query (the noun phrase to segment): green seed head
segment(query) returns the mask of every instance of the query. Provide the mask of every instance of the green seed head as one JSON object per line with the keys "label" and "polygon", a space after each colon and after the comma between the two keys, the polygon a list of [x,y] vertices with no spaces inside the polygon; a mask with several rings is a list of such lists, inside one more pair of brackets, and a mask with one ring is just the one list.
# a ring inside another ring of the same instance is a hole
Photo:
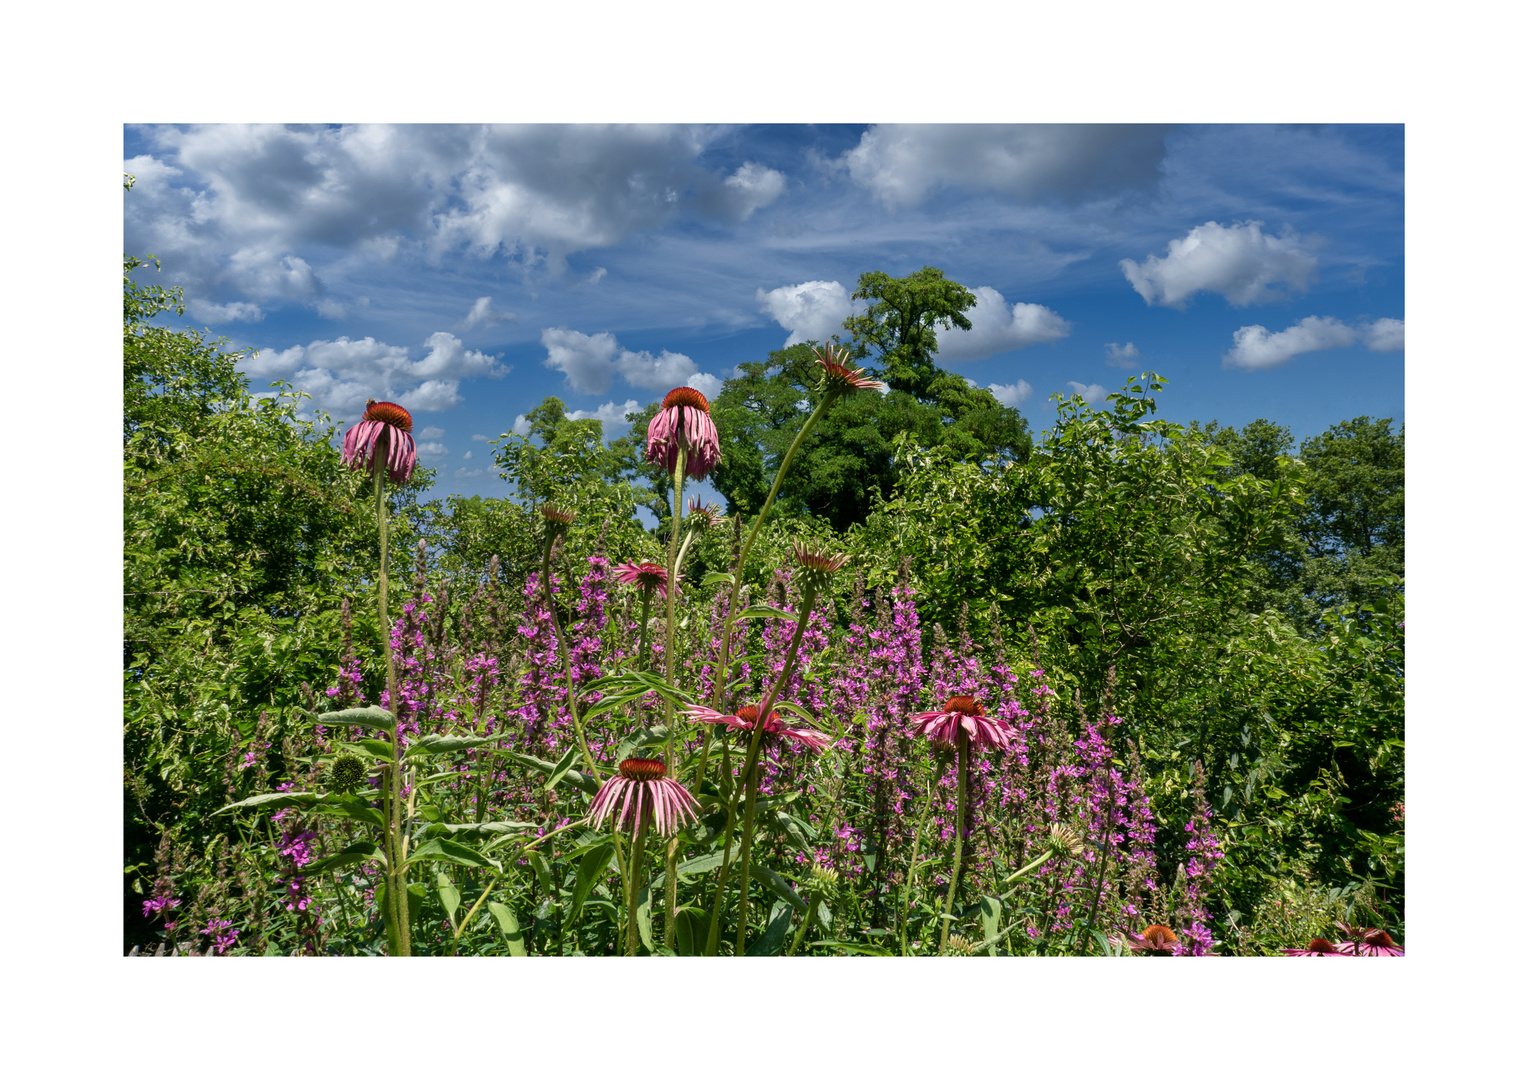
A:
{"label": "green seed head", "polygon": [[365,764],[357,755],[342,751],[335,759],[329,770],[329,782],[332,789],[342,793],[349,793],[359,787],[365,781],[367,770]]}

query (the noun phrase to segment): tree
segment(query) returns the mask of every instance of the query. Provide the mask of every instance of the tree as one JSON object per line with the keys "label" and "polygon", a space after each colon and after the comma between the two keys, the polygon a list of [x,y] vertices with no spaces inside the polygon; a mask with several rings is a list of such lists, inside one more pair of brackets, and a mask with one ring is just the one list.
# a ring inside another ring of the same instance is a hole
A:
{"label": "tree", "polygon": [[926,402],[936,397],[935,383],[943,373],[932,360],[938,350],[936,328],[969,330],[972,324],[963,312],[976,305],[976,296],[962,285],[946,279],[941,269],[928,267],[899,280],[877,270],[862,274],[851,299],[872,301],[864,313],[846,318],[844,326],[851,334],[856,359],[870,359],[891,389],[905,391]]}

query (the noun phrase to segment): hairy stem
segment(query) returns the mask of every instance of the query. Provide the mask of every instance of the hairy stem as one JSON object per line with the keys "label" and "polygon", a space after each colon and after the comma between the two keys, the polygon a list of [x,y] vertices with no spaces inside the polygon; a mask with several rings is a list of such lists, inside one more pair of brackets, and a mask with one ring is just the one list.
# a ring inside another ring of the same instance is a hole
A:
{"label": "hairy stem", "polygon": [[401,798],[402,780],[402,748],[396,720],[399,710],[399,688],[390,637],[391,629],[388,609],[389,569],[389,533],[385,489],[385,475],[378,459],[385,449],[379,447],[373,460],[374,499],[380,549],[378,588],[378,607],[383,650],[385,655],[388,702],[395,719],[388,735],[393,756],[384,781],[385,818],[387,825],[384,849],[387,854],[387,903],[390,917],[386,918],[390,956],[411,956]]}
{"label": "hairy stem", "polygon": [[944,916],[939,945],[939,954],[944,955],[947,944],[954,895],[958,882],[961,862],[965,809],[965,790],[969,748],[969,736],[962,727],[957,734],[958,755],[957,776],[957,800],[956,831],[952,873],[944,907]]}

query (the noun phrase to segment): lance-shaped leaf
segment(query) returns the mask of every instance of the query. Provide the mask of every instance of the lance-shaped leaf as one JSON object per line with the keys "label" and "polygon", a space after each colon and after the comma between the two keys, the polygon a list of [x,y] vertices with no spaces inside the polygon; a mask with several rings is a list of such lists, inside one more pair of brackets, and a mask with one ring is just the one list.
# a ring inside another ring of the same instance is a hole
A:
{"label": "lance-shaped leaf", "polygon": [[614,840],[607,837],[607,842],[597,846],[585,853],[579,864],[573,893],[567,908],[568,925],[574,925],[588,896],[614,854]]}
{"label": "lance-shaped leaf", "polygon": [[807,903],[795,892],[784,878],[772,869],[751,862],[749,868],[750,876],[762,884],[782,900],[788,903],[799,912],[805,913],[808,909]]}
{"label": "lance-shaped leaf", "polygon": [[223,807],[216,813],[223,813],[241,809],[260,807],[274,810],[290,808],[307,809],[312,807],[324,797],[320,794],[308,792],[280,792],[257,795]]}
{"label": "lance-shaped leaf", "polygon": [[515,914],[507,905],[497,901],[487,901],[487,907],[494,918],[505,941],[510,955],[522,957],[526,956],[524,937]]}
{"label": "lance-shaped leaf", "polygon": [[778,956],[782,949],[791,922],[792,906],[784,901],[775,904],[768,924],[763,934],[748,947],[745,956]]}
{"label": "lance-shaped leaf", "polygon": [[370,841],[361,841],[350,845],[336,854],[310,862],[302,868],[303,875],[313,875],[345,869],[370,859],[375,860],[385,865],[385,855],[381,847]]}
{"label": "lance-shaped leaf", "polygon": [[769,617],[788,620],[795,620],[798,616],[794,614],[773,606],[764,604],[754,604],[739,614],[739,619],[749,619]]}
{"label": "lance-shaped leaf", "polygon": [[320,724],[332,729],[337,728],[355,726],[388,732],[394,732],[397,723],[392,712],[376,706],[334,711],[321,714],[309,714],[309,723]]}
{"label": "lance-shaped leaf", "polygon": [[438,837],[425,841],[408,857],[406,865],[427,861],[445,861],[485,869],[502,870],[501,865],[496,861],[488,858],[471,848],[452,840]]}
{"label": "lance-shaped leaf", "polygon": [[492,743],[498,740],[491,737],[448,736],[431,733],[411,742],[406,751],[405,756],[410,757],[445,753],[472,748]]}
{"label": "lance-shaped leaf", "polygon": [[[559,777],[559,782],[584,792],[592,797],[598,793],[599,783],[597,779],[587,776],[579,771],[570,768]],[[549,775],[554,774],[558,765],[533,756],[512,751],[504,751],[506,756],[525,765],[539,770]]]}
{"label": "lance-shaped leaf", "polygon": [[477,839],[486,840],[495,839],[506,834],[512,834],[534,829],[538,827],[533,823],[513,821],[492,821],[477,823],[430,823],[421,830],[421,837],[427,839],[442,837],[452,837],[460,839]]}
{"label": "lance-shaped leaf", "polygon": [[456,914],[460,907],[461,897],[460,892],[446,873],[442,871],[437,874],[437,894],[446,910],[453,929],[457,926]]}

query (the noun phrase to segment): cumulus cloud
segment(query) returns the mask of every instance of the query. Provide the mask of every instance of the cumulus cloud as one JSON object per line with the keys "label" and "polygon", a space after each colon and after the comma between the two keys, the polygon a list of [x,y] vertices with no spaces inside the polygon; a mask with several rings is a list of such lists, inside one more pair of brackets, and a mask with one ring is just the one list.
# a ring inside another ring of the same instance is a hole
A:
{"label": "cumulus cloud", "polygon": [[471,434],[471,441],[482,442],[489,442],[489,436],[482,434]]}
{"label": "cumulus cloud", "polygon": [[1291,292],[1304,292],[1314,278],[1318,260],[1307,249],[1310,243],[1287,229],[1281,237],[1263,233],[1260,220],[1235,224],[1228,228],[1211,221],[1191,229],[1185,237],[1169,241],[1167,256],[1150,255],[1143,264],[1125,258],[1119,264],[1129,282],[1149,305],[1159,303],[1179,309],[1199,290],[1220,293],[1235,307],[1282,298],[1287,294],[1272,287],[1283,284]]}
{"label": "cumulus cloud", "polygon": [[465,467],[459,467],[453,473],[453,479],[459,480],[480,478],[486,475],[486,470],[481,468],[470,470]]}
{"label": "cumulus cloud", "polygon": [[469,329],[480,325],[493,326],[516,317],[513,313],[500,311],[493,306],[491,297],[485,296],[476,299],[472,307],[462,322],[463,327]]}
{"label": "cumulus cloud", "polygon": [[191,299],[186,304],[188,312],[196,319],[211,325],[232,322],[256,322],[264,319],[264,311],[256,304],[239,301],[223,304],[219,304],[199,299]]}
{"label": "cumulus cloud", "polygon": [[417,438],[428,440],[437,440],[443,437],[446,431],[442,428],[437,426],[428,426],[418,430],[415,434]]}
{"label": "cumulus cloud", "polygon": [[1364,340],[1366,345],[1370,350],[1380,352],[1398,351],[1404,349],[1405,327],[1403,319],[1383,318],[1376,321],[1366,328]]}
{"label": "cumulus cloud", "polygon": [[341,416],[359,412],[369,396],[395,401],[412,410],[435,411],[451,408],[460,402],[460,379],[479,377],[500,378],[509,371],[492,356],[467,348],[450,333],[436,332],[424,341],[428,353],[418,361],[409,360],[409,348],[382,343],[373,338],[321,340],[280,350],[262,350],[245,358],[238,366],[254,380],[287,378],[295,387],[312,395],[314,407]]}
{"label": "cumulus cloud", "polygon": [[719,184],[702,193],[700,204],[702,209],[714,215],[738,221],[747,220],[753,212],[774,202],[785,191],[785,175],[756,162],[746,162]]}
{"label": "cumulus cloud", "polygon": [[1140,352],[1132,342],[1128,342],[1122,347],[1115,342],[1105,344],[1106,362],[1108,366],[1120,368],[1129,368],[1134,366],[1134,362],[1141,356]]}
{"label": "cumulus cloud", "polygon": [[1066,384],[1071,393],[1081,397],[1086,402],[1095,406],[1105,401],[1109,395],[1109,391],[1103,386],[1099,384],[1085,384],[1069,380]]}
{"label": "cumulus cloud", "polygon": [[694,361],[684,354],[664,350],[655,356],[647,351],[634,351],[622,348],[612,334],[606,332],[590,335],[562,327],[543,329],[541,340],[548,353],[544,365],[563,372],[569,387],[580,393],[603,394],[608,392],[616,375],[630,385],[649,390],[667,390],[698,377],[707,385],[715,383],[714,377],[701,375]]}
{"label": "cumulus cloud", "polygon": [[1001,404],[1016,408],[1031,397],[1033,393],[1033,387],[1026,380],[1020,379],[1014,383],[1005,385],[993,383],[989,384],[987,388]]}
{"label": "cumulus cloud", "polygon": [[768,314],[781,326],[790,331],[785,347],[810,340],[825,341],[842,329],[843,322],[852,313],[853,307],[847,288],[837,281],[814,280],[795,285],[783,286],[766,292],[760,287],[755,293],[761,311]]}
{"label": "cumulus cloud", "polygon": [[530,432],[530,424],[525,414],[518,414],[515,418],[510,430],[515,434],[524,437],[528,436]]}
{"label": "cumulus cloud", "polygon": [[1016,350],[1033,344],[1057,340],[1070,334],[1070,324],[1055,312],[1038,304],[1016,303],[1010,307],[999,291],[983,285],[974,290],[978,303],[965,314],[972,324],[970,331],[954,328],[937,330],[939,360],[948,361],[980,360],[1000,352]]}
{"label": "cumulus cloud", "polygon": [[1271,333],[1262,325],[1243,326],[1233,334],[1233,346],[1223,357],[1222,367],[1260,370],[1281,366],[1294,357],[1303,353],[1351,346],[1361,341],[1371,351],[1389,352],[1404,349],[1404,321],[1394,319],[1383,319],[1354,327],[1332,317],[1310,316],[1282,331]]}
{"label": "cumulus cloud", "polygon": [[318,300],[314,305],[315,310],[323,317],[333,320],[342,319],[347,313],[348,309],[344,304],[330,297],[326,297]]}
{"label": "cumulus cloud", "polygon": [[625,419],[626,413],[638,411],[638,402],[634,399],[628,399],[623,405],[610,401],[592,410],[575,410],[566,414],[569,420],[597,419],[603,424],[603,435],[606,440],[618,437],[626,431],[630,425]]}
{"label": "cumulus cloud", "polygon": [[416,447],[419,457],[427,462],[439,461],[449,456],[449,451],[443,443],[436,441],[425,441],[416,443]]}
{"label": "cumulus cloud", "polygon": [[686,385],[699,390],[708,400],[716,397],[724,385],[724,380],[715,376],[705,373],[698,372],[687,379]]}
{"label": "cumulus cloud", "polygon": [[467,450],[462,456],[462,460],[471,460],[474,456],[473,450]]}
{"label": "cumulus cloud", "polygon": [[1075,202],[1154,184],[1165,154],[1166,127],[1145,125],[968,124],[873,125],[862,135],[860,143],[838,159],[854,181],[870,190],[889,208],[918,205],[940,187],[979,192],[993,192],[1019,203],[1054,198]]}

